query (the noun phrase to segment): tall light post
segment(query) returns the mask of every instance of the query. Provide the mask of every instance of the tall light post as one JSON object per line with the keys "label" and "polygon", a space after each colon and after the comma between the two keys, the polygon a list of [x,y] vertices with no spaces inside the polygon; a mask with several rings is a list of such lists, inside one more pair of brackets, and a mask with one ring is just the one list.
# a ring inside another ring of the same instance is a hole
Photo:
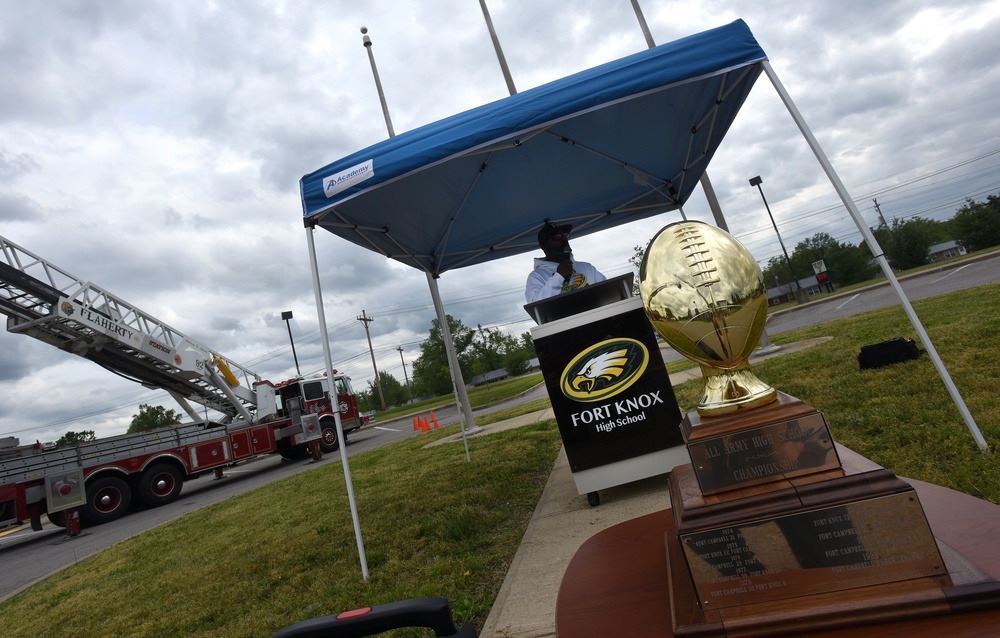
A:
{"label": "tall light post", "polygon": [[378,370],[375,359],[369,331],[369,323],[375,319],[368,316],[366,316],[364,309],[361,316],[356,318],[363,323],[365,329],[375,376],[376,387],[379,395],[381,410],[385,411],[387,408],[382,389]]}
{"label": "tall light post", "polygon": [[796,275],[781,236],[761,187],[762,180],[760,176],[755,176],[749,180],[750,185],[757,187],[775,231],[780,245],[782,249],[786,262],[795,285],[795,294],[796,300],[800,303],[807,301],[804,297]]}
{"label": "tall light post", "polygon": [[283,311],[281,317],[286,323],[294,360],[296,368],[297,376],[301,376],[293,339],[290,327],[290,319],[292,319],[293,315],[292,311]]}
{"label": "tall light post", "polygon": [[400,354],[402,367],[403,367],[404,377],[407,386],[409,399],[412,404],[412,390],[408,378],[404,359],[403,358],[403,353],[404,349],[400,345],[397,349]]}

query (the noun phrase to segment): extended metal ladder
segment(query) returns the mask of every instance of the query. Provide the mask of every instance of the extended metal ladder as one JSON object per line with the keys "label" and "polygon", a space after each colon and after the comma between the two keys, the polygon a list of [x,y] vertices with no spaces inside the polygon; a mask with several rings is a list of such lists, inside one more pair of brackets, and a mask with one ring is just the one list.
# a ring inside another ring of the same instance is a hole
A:
{"label": "extended metal ladder", "polygon": [[233,418],[239,415],[250,422],[257,403],[253,384],[261,379],[258,374],[221,356],[164,323],[89,282],[80,279],[0,236],[0,313],[7,315],[7,331],[28,335],[66,351],[88,359],[117,374],[147,386],[167,390],[195,420],[199,418],[184,399],[188,399]]}

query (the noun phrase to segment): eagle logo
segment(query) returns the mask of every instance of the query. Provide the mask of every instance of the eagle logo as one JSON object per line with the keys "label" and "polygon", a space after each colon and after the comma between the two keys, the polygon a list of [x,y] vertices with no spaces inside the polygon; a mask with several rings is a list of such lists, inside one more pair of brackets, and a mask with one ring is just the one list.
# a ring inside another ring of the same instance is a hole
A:
{"label": "eagle logo", "polygon": [[570,385],[576,390],[588,393],[593,391],[598,381],[612,382],[623,374],[628,360],[626,348],[613,351],[598,354],[585,363],[583,370],[571,380]]}
{"label": "eagle logo", "polygon": [[579,402],[590,402],[602,400],[622,392],[640,378],[648,364],[649,355],[646,346],[641,342],[627,338],[617,338],[603,341],[593,345],[576,355],[565,368],[560,379],[561,390],[566,397]]}

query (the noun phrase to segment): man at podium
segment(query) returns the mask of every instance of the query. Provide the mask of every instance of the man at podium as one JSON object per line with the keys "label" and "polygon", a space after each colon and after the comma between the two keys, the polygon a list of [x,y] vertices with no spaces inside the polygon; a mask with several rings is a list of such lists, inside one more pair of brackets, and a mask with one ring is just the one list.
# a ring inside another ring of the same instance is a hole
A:
{"label": "man at podium", "polygon": [[528,304],[606,280],[605,276],[589,263],[574,260],[569,242],[569,235],[572,225],[559,225],[548,220],[538,233],[538,241],[545,257],[534,259],[534,270],[528,276],[525,289],[525,299]]}

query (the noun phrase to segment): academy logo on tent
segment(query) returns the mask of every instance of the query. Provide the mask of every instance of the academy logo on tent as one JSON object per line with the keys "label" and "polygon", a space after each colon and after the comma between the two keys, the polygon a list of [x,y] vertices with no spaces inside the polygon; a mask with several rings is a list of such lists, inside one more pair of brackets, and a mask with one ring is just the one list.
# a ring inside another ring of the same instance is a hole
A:
{"label": "academy logo on tent", "polygon": [[573,400],[583,402],[599,401],[620,393],[629,387],[639,379],[648,365],[649,355],[647,348],[641,342],[627,338],[617,338],[603,341],[593,345],[575,356],[565,368],[560,379],[560,387],[564,395]]}
{"label": "academy logo on tent", "polygon": [[369,159],[368,161],[327,177],[323,178],[323,188],[326,196],[330,197],[356,184],[374,177],[373,160]]}

